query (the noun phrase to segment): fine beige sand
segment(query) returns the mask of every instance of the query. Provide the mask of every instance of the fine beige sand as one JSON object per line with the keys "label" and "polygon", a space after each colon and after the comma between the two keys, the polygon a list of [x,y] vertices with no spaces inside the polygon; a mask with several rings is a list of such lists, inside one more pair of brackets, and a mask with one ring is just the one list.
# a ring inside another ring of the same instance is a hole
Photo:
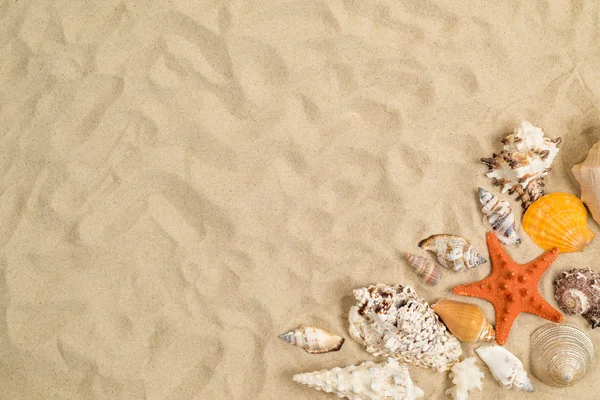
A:
{"label": "fine beige sand", "polygon": [[[0,309],[0,399],[335,399],[291,381],[295,373],[377,360],[349,337],[347,323],[352,289],[377,282],[411,285],[429,302],[451,296],[451,287],[486,277],[490,264],[459,275],[445,270],[438,287],[423,287],[398,254],[404,250],[424,254],[415,244],[432,233],[462,234],[486,255],[484,225],[476,196],[477,185],[494,191],[478,159],[500,150],[499,140],[524,119],[544,128],[549,137],[563,137],[561,150],[546,181],[548,190],[580,194],[570,170],[600,138],[600,5],[594,1],[567,0],[505,1],[358,0],[246,1],[191,0],[55,1],[0,0]],[[532,378],[535,394],[503,390],[480,360],[485,376],[483,392],[473,392],[468,399],[599,399],[600,368],[594,368],[582,382],[569,389],[553,389]],[[302,324],[313,324],[347,337],[340,352],[314,356],[279,340],[278,335]],[[600,238],[582,253],[561,255],[542,280],[539,290],[554,306],[552,280],[566,269],[583,265],[599,270]],[[546,320],[524,313],[517,319],[506,346],[529,367],[529,335]],[[412,377],[430,399],[444,399],[448,375],[410,367]],[[526,262],[542,253],[525,235],[523,245],[508,251],[517,261]],[[592,331],[581,317],[567,317],[584,328],[600,349],[600,330]],[[490,321],[495,320],[492,305],[482,300],[469,299],[483,308]],[[464,345],[464,355],[473,355],[476,345]],[[590,219],[591,229],[600,234],[599,226]],[[520,218],[520,205],[510,199]]]}

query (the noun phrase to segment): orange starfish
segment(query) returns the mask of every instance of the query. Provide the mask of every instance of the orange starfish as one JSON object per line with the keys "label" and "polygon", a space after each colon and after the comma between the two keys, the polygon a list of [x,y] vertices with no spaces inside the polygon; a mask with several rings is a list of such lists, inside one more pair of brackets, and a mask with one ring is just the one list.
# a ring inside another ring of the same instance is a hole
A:
{"label": "orange starfish", "polygon": [[545,253],[536,259],[526,264],[518,264],[511,260],[500,244],[494,233],[489,232],[486,237],[492,268],[492,274],[483,280],[462,286],[458,286],[453,289],[456,294],[484,299],[493,303],[496,315],[496,342],[501,345],[505,344],[512,325],[517,316],[522,312],[527,312],[555,322],[563,321],[563,315],[544,300],[538,290],[538,281],[547,269],[558,256],[559,252],[557,248]]}

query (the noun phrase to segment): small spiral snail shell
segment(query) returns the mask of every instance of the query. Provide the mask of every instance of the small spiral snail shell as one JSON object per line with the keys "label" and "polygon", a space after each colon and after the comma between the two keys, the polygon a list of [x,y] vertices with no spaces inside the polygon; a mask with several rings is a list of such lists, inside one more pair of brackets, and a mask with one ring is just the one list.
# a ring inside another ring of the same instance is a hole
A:
{"label": "small spiral snail shell", "polygon": [[430,260],[422,257],[405,252],[403,255],[407,260],[412,269],[413,269],[419,278],[422,283],[432,286],[436,285],[439,281],[441,276],[440,269],[437,264]]}
{"label": "small spiral snail shell", "polygon": [[600,275],[590,269],[572,269],[564,272],[554,283],[555,289],[555,297],[560,308],[566,313],[572,315],[582,315],[590,324],[592,328],[600,327]]}

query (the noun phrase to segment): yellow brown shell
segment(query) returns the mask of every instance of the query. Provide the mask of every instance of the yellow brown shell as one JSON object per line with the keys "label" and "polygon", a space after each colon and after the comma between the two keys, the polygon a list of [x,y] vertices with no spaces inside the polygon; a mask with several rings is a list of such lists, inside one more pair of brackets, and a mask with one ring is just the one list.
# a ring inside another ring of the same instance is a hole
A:
{"label": "yellow brown shell", "polygon": [[478,306],[473,304],[460,302],[448,299],[441,299],[431,306],[453,335],[463,342],[492,341],[495,339],[495,331],[492,325],[490,325],[482,311]]}
{"label": "yellow brown shell", "polygon": [[527,210],[524,216],[522,224],[523,229],[538,246],[547,251],[557,247],[560,252],[578,252],[583,250],[593,238],[595,234],[587,226],[587,211],[580,199],[573,195],[565,193],[551,193],[535,201]]}

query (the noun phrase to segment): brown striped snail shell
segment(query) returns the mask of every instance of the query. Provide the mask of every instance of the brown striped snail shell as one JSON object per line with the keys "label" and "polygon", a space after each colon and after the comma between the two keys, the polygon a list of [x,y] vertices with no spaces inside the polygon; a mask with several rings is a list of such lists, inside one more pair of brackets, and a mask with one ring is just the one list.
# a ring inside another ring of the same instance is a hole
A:
{"label": "brown striped snail shell", "polygon": [[594,348],[592,342],[585,332],[573,324],[567,323],[558,324],[550,323],[537,329],[531,336],[531,345],[530,362],[533,374],[541,381],[551,386],[571,386],[581,379],[592,366],[594,359]]}
{"label": "brown striped snail shell", "polygon": [[422,283],[433,286],[439,282],[441,276],[440,269],[437,264],[430,260],[422,257],[405,252],[403,255],[407,259],[409,264],[415,272],[419,278]]}

